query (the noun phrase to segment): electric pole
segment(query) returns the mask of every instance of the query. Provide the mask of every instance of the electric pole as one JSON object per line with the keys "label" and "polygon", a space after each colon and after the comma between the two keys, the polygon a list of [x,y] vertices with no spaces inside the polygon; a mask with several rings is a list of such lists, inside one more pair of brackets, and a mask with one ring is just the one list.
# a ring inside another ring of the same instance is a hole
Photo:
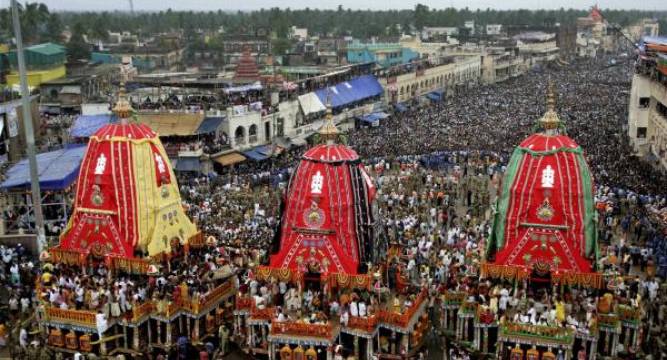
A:
{"label": "electric pole", "polygon": [[19,15],[17,0],[11,0],[12,18],[17,49],[17,59],[19,71],[21,90],[23,122],[27,148],[31,181],[31,188],[32,202],[35,220],[38,250],[40,254],[44,250],[46,243],[44,227],[44,222],[41,205],[41,196],[37,164],[35,150],[35,143],[30,100],[30,95],[27,80],[26,70]]}

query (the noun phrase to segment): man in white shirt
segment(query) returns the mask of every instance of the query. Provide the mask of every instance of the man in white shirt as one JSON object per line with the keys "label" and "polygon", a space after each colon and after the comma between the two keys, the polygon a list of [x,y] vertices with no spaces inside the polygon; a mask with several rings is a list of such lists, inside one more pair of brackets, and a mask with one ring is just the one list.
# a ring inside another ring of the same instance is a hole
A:
{"label": "man in white shirt", "polygon": [[359,315],[359,309],[358,304],[356,300],[353,300],[350,304],[350,315],[354,317],[358,317]]}
{"label": "man in white shirt", "polygon": [[365,317],[367,314],[367,308],[365,302],[361,301],[360,303],[359,301],[359,316],[361,317]]}

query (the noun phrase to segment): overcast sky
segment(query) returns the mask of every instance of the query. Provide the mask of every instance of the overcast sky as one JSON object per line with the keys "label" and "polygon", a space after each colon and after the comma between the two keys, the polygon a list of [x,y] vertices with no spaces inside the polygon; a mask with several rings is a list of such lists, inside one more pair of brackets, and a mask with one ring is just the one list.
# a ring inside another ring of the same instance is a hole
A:
{"label": "overcast sky", "polygon": [[[520,8],[537,9],[541,8],[554,9],[562,7],[584,9],[594,4],[596,0],[507,0],[499,1],[477,0],[335,0],[171,0],[133,0],[135,10],[153,11],[170,9],[177,10],[251,10],[274,7],[298,9],[307,7],[314,8],[335,8],[340,4],[346,8],[359,9],[401,9],[412,8],[418,3],[422,3],[430,7],[441,8],[453,6],[459,8],[467,6],[472,9],[482,8],[513,9]],[[49,8],[61,10],[129,10],[129,0],[28,0],[42,2],[47,4]],[[598,0],[600,8],[659,10],[667,10],[667,0]],[[0,0],[0,5],[5,6],[9,5],[9,0]]]}

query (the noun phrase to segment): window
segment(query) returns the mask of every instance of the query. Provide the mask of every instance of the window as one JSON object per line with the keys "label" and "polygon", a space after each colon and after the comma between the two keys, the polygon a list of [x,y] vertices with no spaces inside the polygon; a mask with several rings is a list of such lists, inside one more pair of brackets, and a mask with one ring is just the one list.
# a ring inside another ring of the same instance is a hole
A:
{"label": "window", "polygon": [[666,118],[667,118],[667,106],[666,106],[660,102],[657,102],[656,109],[659,114]]}
{"label": "window", "polygon": [[650,98],[648,97],[640,97],[639,100],[639,108],[648,108],[650,103]]}
{"label": "window", "polygon": [[644,139],[646,138],[647,132],[647,128],[645,127],[638,127],[637,130],[637,138]]}

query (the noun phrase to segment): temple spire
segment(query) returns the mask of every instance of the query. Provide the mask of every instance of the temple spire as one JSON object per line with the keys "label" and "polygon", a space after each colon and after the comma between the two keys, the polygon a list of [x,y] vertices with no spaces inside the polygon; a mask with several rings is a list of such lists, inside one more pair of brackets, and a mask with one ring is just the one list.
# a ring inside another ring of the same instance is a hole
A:
{"label": "temple spire", "polygon": [[544,130],[547,135],[555,135],[560,125],[560,120],[556,111],[556,97],[553,84],[550,79],[547,89],[546,102],[546,106],[547,110],[543,116],[539,121]]}
{"label": "temple spire", "polygon": [[121,82],[118,94],[118,99],[112,110],[119,119],[120,123],[124,125],[128,123],[128,120],[131,115],[133,111],[131,105],[126,96],[125,86],[124,82]]}
{"label": "temple spire", "polygon": [[332,110],[330,98],[329,94],[327,94],[326,114],[324,123],[318,132],[321,137],[328,145],[334,144],[340,133],[335,124],[333,120]]}

